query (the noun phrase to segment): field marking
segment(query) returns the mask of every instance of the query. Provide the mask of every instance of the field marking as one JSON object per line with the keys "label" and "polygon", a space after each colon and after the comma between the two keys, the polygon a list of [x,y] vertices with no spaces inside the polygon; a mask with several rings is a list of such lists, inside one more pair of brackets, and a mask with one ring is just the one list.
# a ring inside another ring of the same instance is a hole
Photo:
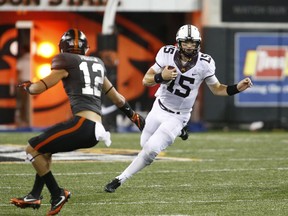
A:
{"label": "field marking", "polygon": [[[156,200],[151,201],[131,202],[109,202],[81,203],[79,202],[69,203],[69,205],[79,206],[80,205],[84,206],[99,205],[133,205],[152,204],[178,204],[176,203],[183,204],[196,204],[201,203],[199,204],[212,203],[231,203],[250,202],[254,202],[273,201],[272,199],[258,200],[253,200],[249,199],[245,200],[241,199],[242,200],[189,200],[176,202],[168,201],[154,201]],[[14,206],[11,204],[2,204],[1,202],[0,206],[6,207],[10,206]],[[42,203],[41,206],[49,206],[52,204],[48,204]],[[287,202],[288,200],[288,199],[281,199],[281,201]]]}
{"label": "field marking", "polygon": [[[261,171],[266,171],[273,170],[284,171],[288,171],[288,167],[279,167],[277,168],[267,168],[247,169],[217,169],[197,170],[181,170],[183,171],[175,170],[162,170],[156,171],[150,172],[152,171],[147,171],[144,173],[186,173],[209,172],[243,172],[250,171],[248,172]],[[87,172],[67,173],[56,173],[56,172],[52,174],[55,175],[68,176],[87,175],[95,175],[112,174],[117,172]],[[35,176],[35,173],[19,173],[15,174],[7,173],[1,173],[1,176]]]}
{"label": "field marking", "polygon": [[227,160],[229,161],[283,161],[288,160],[288,158],[281,158],[275,157],[277,158],[233,158]]}
{"label": "field marking", "polygon": [[[100,162],[123,161],[121,162],[132,161],[136,157],[140,150],[126,149],[120,149],[98,148],[92,148],[90,149],[80,149],[75,151],[67,152],[62,153],[62,152],[53,155],[53,161],[102,161]],[[0,162],[3,163],[23,162],[26,157],[26,154],[23,146],[21,147],[17,145],[0,145]],[[185,161],[201,161],[201,159],[193,158],[168,157],[164,156],[167,154],[165,152],[161,152],[156,159],[157,160]]]}
{"label": "field marking", "polygon": [[[90,149],[82,149],[75,151],[63,153],[58,153],[53,155],[53,161],[66,162],[90,162],[88,161],[97,162],[113,162],[117,161],[124,162],[131,162],[138,154],[139,150],[129,149],[92,148]],[[23,146],[15,145],[0,145],[0,163],[4,163],[8,164],[13,163],[23,163],[24,159],[26,156]],[[162,161],[171,161],[194,162],[212,162],[223,161],[223,160],[196,158],[166,157],[166,152],[161,152],[155,160]],[[288,158],[280,158],[274,157],[276,158],[228,158],[227,161],[284,161],[288,160]],[[234,152],[234,148],[230,149],[226,149],[226,151]],[[210,148],[209,151],[213,151]]]}

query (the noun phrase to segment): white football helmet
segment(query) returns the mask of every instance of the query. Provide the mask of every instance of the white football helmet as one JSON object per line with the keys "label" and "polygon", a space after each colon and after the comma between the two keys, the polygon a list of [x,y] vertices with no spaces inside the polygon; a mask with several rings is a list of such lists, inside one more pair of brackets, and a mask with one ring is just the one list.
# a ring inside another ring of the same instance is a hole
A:
{"label": "white football helmet", "polygon": [[[189,24],[181,26],[177,32],[176,37],[176,42],[177,40],[179,50],[186,56],[190,58],[198,54],[199,50],[200,52],[201,37],[200,33],[197,27],[196,27],[192,25]],[[189,40],[197,43],[196,48],[191,51],[183,49],[180,42],[187,41]]]}

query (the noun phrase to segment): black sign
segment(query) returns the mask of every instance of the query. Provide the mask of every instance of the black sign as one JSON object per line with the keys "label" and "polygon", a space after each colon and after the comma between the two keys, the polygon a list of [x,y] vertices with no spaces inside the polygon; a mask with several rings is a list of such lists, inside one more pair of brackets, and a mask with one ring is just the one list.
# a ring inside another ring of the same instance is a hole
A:
{"label": "black sign", "polygon": [[278,22],[282,23],[284,22],[288,22],[288,0],[222,0],[222,21],[225,22]]}

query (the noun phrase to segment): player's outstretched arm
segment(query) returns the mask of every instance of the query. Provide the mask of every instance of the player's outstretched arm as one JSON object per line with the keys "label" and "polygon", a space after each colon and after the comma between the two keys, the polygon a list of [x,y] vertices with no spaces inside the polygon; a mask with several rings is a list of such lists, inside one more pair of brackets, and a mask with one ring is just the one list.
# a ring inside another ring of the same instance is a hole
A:
{"label": "player's outstretched arm", "polygon": [[65,70],[52,70],[50,75],[34,83],[30,81],[25,81],[18,84],[17,87],[22,88],[27,92],[32,95],[40,94],[41,93],[45,91],[49,88],[57,84],[59,81],[68,76],[68,72]]}
{"label": "player's outstretched arm", "polygon": [[208,86],[214,95],[221,96],[231,96],[246,90],[248,88],[252,87],[253,84],[250,78],[246,77],[248,78],[245,78],[238,83],[233,85],[226,85],[219,83],[221,82],[216,82],[215,84],[209,85]]}
{"label": "player's outstretched arm", "polygon": [[138,113],[134,111],[126,100],[124,96],[119,93],[113,86],[109,80],[105,77],[103,85],[103,91],[106,96],[126,115],[139,129],[141,131],[142,131],[145,125],[145,119]]}

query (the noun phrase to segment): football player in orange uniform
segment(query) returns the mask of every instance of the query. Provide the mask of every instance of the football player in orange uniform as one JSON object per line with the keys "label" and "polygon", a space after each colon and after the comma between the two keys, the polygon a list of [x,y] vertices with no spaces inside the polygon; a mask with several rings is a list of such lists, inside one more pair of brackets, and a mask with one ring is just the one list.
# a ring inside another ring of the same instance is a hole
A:
{"label": "football player in orange uniform", "polygon": [[67,189],[60,188],[50,169],[53,154],[60,152],[67,152],[82,148],[89,148],[94,146],[100,141],[104,141],[107,146],[111,145],[110,133],[105,130],[101,122],[101,96],[102,92],[128,117],[142,130],[145,123],[145,119],[133,110],[122,95],[116,90],[106,76],[106,69],[101,59],[96,57],[86,56],[89,47],[86,37],[83,32],[77,29],[69,29],[62,37],[59,44],[60,53],[53,58],[50,75],[37,82],[33,83],[29,81],[21,83],[18,86],[23,88],[31,95],[39,94],[54,86],[61,80],[69,99],[73,116],[71,120],[56,125],[48,129],[38,136],[29,139],[26,149],[27,159],[31,162],[37,173],[35,179],[33,188],[26,196],[19,198],[12,198],[10,202],[18,207],[24,208],[29,207],[36,208],[40,207],[42,198],[41,193],[45,184],[51,195],[51,208],[46,215],[54,215],[58,213],[69,198],[71,194]]}

